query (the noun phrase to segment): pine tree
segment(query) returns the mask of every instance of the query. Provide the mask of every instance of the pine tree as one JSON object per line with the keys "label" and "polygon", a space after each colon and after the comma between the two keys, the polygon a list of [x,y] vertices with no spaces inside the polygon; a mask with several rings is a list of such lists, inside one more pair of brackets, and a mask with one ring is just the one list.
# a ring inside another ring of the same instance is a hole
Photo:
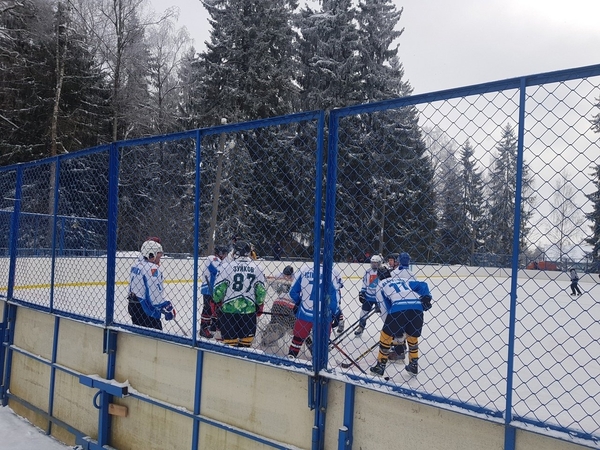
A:
{"label": "pine tree", "polygon": [[0,72],[0,107],[3,111],[0,121],[0,145],[2,157],[0,163],[4,164],[31,160],[77,150],[106,142],[106,104],[108,93],[103,77],[89,50],[90,46],[86,34],[81,31],[73,17],[73,11],[62,2],[55,3],[44,0],[35,0],[27,7],[23,4],[17,4],[2,15],[5,31],[0,34],[0,47],[4,50],[0,55],[2,62]]}
{"label": "pine tree", "polygon": [[358,6],[357,16],[359,39],[359,59],[358,63],[363,101],[369,102],[409,95],[412,91],[409,83],[403,80],[404,70],[398,59],[398,45],[397,40],[401,37],[403,30],[399,31],[396,29],[402,14],[402,9],[398,11],[392,0],[360,0]]}
{"label": "pine tree", "polygon": [[299,51],[300,73],[299,82],[301,89],[301,109],[305,110],[337,108],[359,103],[365,97],[361,91],[363,83],[360,78],[359,63],[360,36],[356,24],[356,11],[351,0],[323,0],[321,11],[315,11],[306,5],[301,11],[298,20],[298,25],[301,35],[299,42]]}
{"label": "pine tree", "polygon": [[292,27],[292,14],[297,5],[295,0],[212,0],[203,2],[210,16],[211,34],[206,50],[202,55],[203,70],[201,82],[202,91],[200,95],[203,101],[196,113],[198,126],[207,126],[219,124],[222,117],[226,117],[230,123],[277,116],[291,112],[297,91],[294,84],[294,42],[296,35]]}
{"label": "pine tree", "polygon": [[[490,226],[487,237],[487,243],[489,251],[497,255],[498,263],[504,266],[509,266],[513,248],[514,222],[516,206],[515,201],[517,181],[517,142],[513,128],[508,124],[503,128],[501,139],[496,148],[497,153],[490,176],[490,205],[489,214]],[[531,214],[531,210],[526,207],[533,201],[531,195],[532,183],[526,163],[524,161],[522,175],[522,201],[520,207],[521,218],[519,243],[520,251],[524,250],[526,238],[529,231],[526,225]]]}
{"label": "pine tree", "polygon": [[590,194],[586,194],[586,197],[592,202],[593,208],[591,212],[586,214],[586,218],[592,222],[591,229],[591,235],[584,241],[593,247],[590,253],[596,271],[600,266],[600,164],[594,168],[593,178],[593,182],[597,190]]}
{"label": "pine tree", "polygon": [[[586,218],[592,222],[591,229],[591,235],[584,241],[593,247],[590,253],[593,262],[594,270],[598,272],[600,265],[600,163],[593,170],[592,176],[596,191],[585,196],[592,202],[593,207],[592,211],[586,214]],[[596,133],[600,133],[600,111],[592,117],[592,128]],[[600,97],[597,101],[596,107],[600,109]]]}
{"label": "pine tree", "polygon": [[469,263],[474,264],[473,256],[483,245],[484,218],[485,214],[484,185],[482,173],[477,168],[474,159],[474,150],[468,140],[462,148],[461,157],[461,162],[463,170],[461,179],[462,199],[466,216],[469,236],[467,248],[470,255]]}

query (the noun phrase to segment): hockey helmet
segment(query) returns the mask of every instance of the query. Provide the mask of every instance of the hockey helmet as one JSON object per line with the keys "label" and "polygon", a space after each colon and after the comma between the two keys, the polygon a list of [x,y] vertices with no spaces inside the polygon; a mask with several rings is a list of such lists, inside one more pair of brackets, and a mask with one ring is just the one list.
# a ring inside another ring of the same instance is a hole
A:
{"label": "hockey helmet", "polygon": [[251,251],[251,247],[250,244],[244,241],[237,241],[234,245],[234,252],[235,256],[249,256]]}
{"label": "hockey helmet", "polygon": [[292,267],[288,265],[283,270],[283,275],[287,276],[291,276],[293,273],[293,269]]}
{"label": "hockey helmet", "polygon": [[163,253],[163,248],[161,244],[153,240],[147,240],[142,244],[141,249],[141,253],[144,258],[148,259],[156,257],[158,253]]}
{"label": "hockey helmet", "polygon": [[214,253],[216,256],[223,257],[227,255],[228,251],[228,247],[223,245],[216,245],[215,248]]}
{"label": "hockey helmet", "polygon": [[391,274],[389,269],[387,267],[383,266],[381,266],[381,267],[377,269],[377,276],[379,280],[383,280],[389,278],[391,278]]}
{"label": "hockey helmet", "polygon": [[374,269],[376,269],[380,267],[383,261],[382,257],[379,255],[373,255],[370,259],[371,267]]}
{"label": "hockey helmet", "polygon": [[399,254],[397,253],[390,253],[387,257],[388,262],[390,260],[398,261],[396,260],[399,258]]}
{"label": "hockey helmet", "polygon": [[399,254],[398,260],[399,264],[404,267],[408,267],[410,264],[410,257],[408,253],[404,252],[403,252]]}

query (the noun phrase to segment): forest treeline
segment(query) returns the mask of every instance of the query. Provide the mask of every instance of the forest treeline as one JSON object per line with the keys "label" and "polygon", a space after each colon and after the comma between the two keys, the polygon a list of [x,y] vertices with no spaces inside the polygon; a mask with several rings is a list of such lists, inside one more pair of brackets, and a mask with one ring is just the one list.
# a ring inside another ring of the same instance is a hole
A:
{"label": "forest treeline", "polygon": [[[185,29],[176,26],[176,10],[154,15],[146,0],[1,0],[0,5],[0,165],[31,161],[113,142],[218,125],[224,117],[232,124],[310,110],[324,110],[406,96],[412,92],[400,59],[402,11],[390,0],[323,0],[314,8],[291,0],[203,0],[209,18],[210,38],[203,50],[196,52]],[[483,160],[472,141],[440,145],[444,137],[419,126],[419,111],[412,106],[383,113],[346,118],[339,139],[336,236],[336,257],[342,261],[380,252],[409,251],[415,261],[507,266],[512,255],[515,208],[520,207],[520,251],[532,253],[530,219],[535,207],[535,186],[527,161],[523,165],[522,203],[515,205],[517,178],[517,144],[515,124],[499,124],[495,150]],[[289,256],[309,256],[313,229],[316,130],[309,125],[293,124],[285,127],[253,130],[227,137],[231,149],[223,169],[216,241],[227,242],[234,234],[254,242],[261,254],[270,254],[273,243],[281,242]],[[195,164],[194,147],[180,142],[149,146],[122,159],[119,186],[119,247],[129,250],[147,234],[162,234],[172,251],[189,252],[193,244]],[[65,216],[106,218],[105,162],[88,156],[63,165],[63,202],[59,207]],[[200,230],[209,230],[219,141],[202,143]],[[594,204],[594,212],[585,218],[595,224],[586,238],[598,260],[600,206],[597,192],[588,197]],[[47,191],[53,168],[48,166],[48,175],[28,183],[25,193]],[[80,221],[72,232],[72,246],[102,246],[101,242],[82,241]],[[31,213],[47,214],[52,201],[32,200]],[[209,238],[201,232],[200,247],[205,249]],[[591,119],[600,133],[599,113]],[[153,229],[148,231],[147,216],[154,217]],[[600,187],[600,171],[597,167],[595,184]],[[564,241],[565,253],[574,244]],[[157,180],[169,180],[157,189]],[[101,241],[102,231],[93,231]]]}

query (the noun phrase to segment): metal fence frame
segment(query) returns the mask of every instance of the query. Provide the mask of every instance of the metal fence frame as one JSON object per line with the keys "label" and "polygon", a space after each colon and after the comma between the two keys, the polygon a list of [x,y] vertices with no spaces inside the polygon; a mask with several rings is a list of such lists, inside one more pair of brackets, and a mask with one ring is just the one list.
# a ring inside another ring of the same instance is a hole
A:
{"label": "metal fence frame", "polygon": [[[600,65],[584,67],[516,78],[344,108],[329,111],[327,130],[324,111],[309,112],[269,119],[120,142],[52,158],[59,172],[62,161],[108,151],[109,165],[109,195],[107,223],[107,235],[106,312],[103,320],[55,310],[51,300],[49,308],[14,298],[15,275],[17,259],[22,257],[18,248],[17,241],[20,219],[23,215],[20,202],[24,170],[48,163],[48,159],[0,169],[0,177],[6,175],[14,180],[13,192],[4,197],[15,199],[8,231],[8,250],[10,257],[8,278],[1,281],[7,285],[6,298],[8,302],[55,314],[59,316],[101,324],[108,330],[115,325],[133,332],[194,346],[202,349],[243,357],[261,362],[288,366],[292,371],[299,367],[303,370],[308,366],[266,355],[249,354],[243,350],[208,344],[197,339],[197,293],[193,299],[193,337],[189,339],[115,323],[114,306],[116,274],[119,150],[126,147],[191,138],[196,141],[196,191],[194,263],[194,294],[197,290],[199,250],[198,239],[199,230],[200,154],[202,139],[208,136],[294,122],[313,121],[317,123],[317,141],[314,146],[317,160],[315,187],[314,242],[313,263],[318,274],[321,243],[322,180],[324,174],[326,179],[323,247],[324,251],[323,285],[319,292],[319,300],[315,318],[315,351],[310,369],[314,373],[310,407],[327,400],[327,385],[317,381],[332,377],[327,368],[329,324],[326,320],[327,300],[324,293],[328,292],[334,261],[333,253],[336,216],[336,192],[338,145],[340,119],[351,116],[512,89],[519,91],[517,205],[521,202],[521,180],[523,160],[526,106],[526,89],[532,86],[600,76]],[[508,334],[506,385],[506,402],[504,412],[481,408],[437,396],[429,396],[401,387],[393,387],[398,394],[433,402],[443,407],[458,408],[468,413],[483,414],[496,422],[501,420],[505,428],[505,449],[515,448],[516,428],[534,426],[538,432],[557,432],[565,439],[574,438],[587,445],[596,446],[600,443],[600,435],[571,429],[567,426],[558,426],[516,415],[513,402],[514,382],[514,355],[516,335],[517,297],[519,262],[520,208],[515,208],[512,258],[510,267],[511,281]],[[325,412],[317,407],[314,414],[317,431],[315,448],[322,446],[324,435]],[[377,386],[383,384],[360,377],[348,376],[347,396],[351,397],[355,385]],[[57,182],[54,197],[53,231],[57,233],[59,187]],[[3,382],[9,378],[10,352],[7,361],[1,361]],[[327,174],[322,173],[324,153],[323,145],[327,136]],[[53,261],[64,249],[55,247],[59,239],[53,239],[52,256]],[[10,346],[10,333],[3,333],[3,346]],[[3,383],[2,399],[5,404],[7,384]],[[3,325],[10,319],[6,307]],[[351,424],[352,418],[348,411],[346,421]]]}

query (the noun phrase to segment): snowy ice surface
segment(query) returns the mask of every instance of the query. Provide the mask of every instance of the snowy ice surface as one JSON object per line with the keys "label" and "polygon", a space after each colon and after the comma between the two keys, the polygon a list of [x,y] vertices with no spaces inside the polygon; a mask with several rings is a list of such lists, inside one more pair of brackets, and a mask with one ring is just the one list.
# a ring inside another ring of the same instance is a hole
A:
{"label": "snowy ice surface", "polygon": [[[433,308],[425,314],[425,325],[419,343],[419,373],[416,377],[407,374],[401,361],[388,364],[385,375],[390,380],[370,375],[369,369],[376,361],[377,347],[359,359],[362,371],[353,366],[347,369],[341,367],[341,362],[347,362],[345,356],[335,349],[330,351],[328,368],[333,378],[360,377],[373,388],[388,392],[390,385],[410,390],[415,395],[446,399],[454,405],[463,405],[472,411],[490,411],[503,417],[507,407],[507,393],[511,280],[505,277],[451,276],[434,276],[427,279],[433,296]],[[570,297],[569,280],[526,277],[518,278],[511,416],[596,436],[600,436],[600,340],[600,301],[600,286],[590,274],[582,277],[580,287],[584,293],[581,297]],[[82,287],[55,287],[53,304],[57,309],[103,320],[105,313],[105,286],[97,285]],[[165,284],[166,297],[172,300],[178,312],[177,321],[189,333],[192,329],[192,284],[180,281]],[[375,315],[370,320],[362,336],[357,338],[352,333],[339,344],[345,352],[356,359],[378,341],[381,319]],[[347,326],[355,322],[360,315],[360,305],[357,300],[362,274],[345,274],[342,304]],[[116,288],[115,323],[131,324],[127,311],[127,286],[119,284]],[[257,351],[285,357],[291,338],[288,333],[273,346],[260,348],[260,331],[254,345]],[[47,306],[48,293],[46,289],[15,290],[15,297]],[[182,332],[176,323],[163,321],[165,333],[183,336]],[[270,289],[265,311],[269,310],[277,295]],[[299,362],[308,362],[310,355],[303,346]],[[259,330],[264,328],[270,317],[266,314],[260,318]]]}
{"label": "snowy ice surface", "polygon": [[59,442],[50,436],[45,435],[43,431],[36,427],[26,420],[18,416],[8,407],[0,407],[0,450],[58,450],[73,449],[73,447],[67,446]]}

